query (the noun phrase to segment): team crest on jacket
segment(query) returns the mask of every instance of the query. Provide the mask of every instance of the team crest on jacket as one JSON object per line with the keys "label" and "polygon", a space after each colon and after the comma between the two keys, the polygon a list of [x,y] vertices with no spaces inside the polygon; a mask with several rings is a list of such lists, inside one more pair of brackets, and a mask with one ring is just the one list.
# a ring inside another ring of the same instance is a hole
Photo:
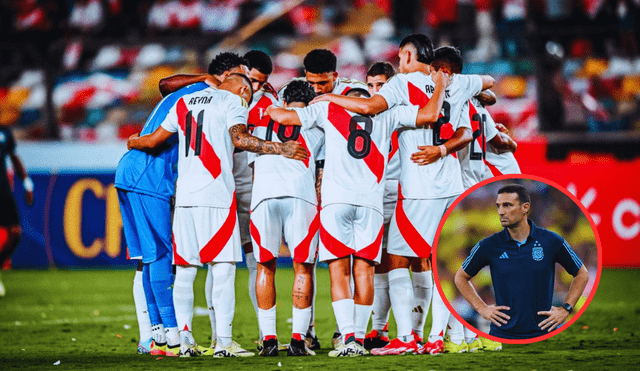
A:
{"label": "team crest on jacket", "polygon": [[534,246],[532,250],[532,256],[535,261],[542,261],[544,256],[542,247],[538,241],[535,241]]}

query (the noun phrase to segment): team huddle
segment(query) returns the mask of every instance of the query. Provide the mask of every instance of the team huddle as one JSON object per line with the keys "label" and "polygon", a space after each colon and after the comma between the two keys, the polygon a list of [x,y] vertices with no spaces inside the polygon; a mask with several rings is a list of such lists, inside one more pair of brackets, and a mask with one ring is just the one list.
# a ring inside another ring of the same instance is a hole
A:
{"label": "team huddle", "polygon": [[[314,328],[315,268],[318,261],[329,265],[332,304],[337,324],[330,357],[406,354],[430,354],[497,349],[502,345],[477,337],[450,314],[439,293],[434,293],[430,256],[438,224],[452,202],[470,186],[495,175],[521,172],[512,154],[517,146],[504,126],[494,123],[484,106],[495,103],[491,76],[463,75],[460,51],[452,47],[433,48],[430,38],[416,33],[401,40],[398,74],[388,62],[375,62],[368,71],[366,83],[338,77],[336,56],[326,49],[315,49],[304,57],[305,77],[291,80],[276,92],[267,80],[273,69],[269,55],[253,50],[242,56],[229,52],[217,55],[203,75],[176,75],[161,80],[160,89],[164,96],[146,122],[141,133],[128,139],[128,151],[119,162],[116,179],[129,257],[141,261],[133,284],[140,329],[139,353],[173,356],[211,355],[215,357],[254,356],[231,339],[235,306],[235,263],[245,259],[249,272],[249,291],[259,323],[260,356],[277,356],[281,349],[291,356],[314,355],[320,344]],[[294,271],[292,333],[289,345],[281,346],[276,335],[275,276],[278,254],[284,241],[290,252]],[[198,267],[208,265],[205,291],[212,331],[211,347],[198,346],[192,334],[194,283]],[[396,320],[397,339],[388,340],[388,320],[391,307]],[[430,305],[433,321],[428,337],[423,332]],[[366,333],[370,317],[373,329]]]}

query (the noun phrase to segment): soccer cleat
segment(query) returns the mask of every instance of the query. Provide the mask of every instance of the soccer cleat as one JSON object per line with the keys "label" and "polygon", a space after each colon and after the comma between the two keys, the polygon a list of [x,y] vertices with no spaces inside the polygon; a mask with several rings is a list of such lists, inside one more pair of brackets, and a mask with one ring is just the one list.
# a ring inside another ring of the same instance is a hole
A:
{"label": "soccer cleat", "polygon": [[307,332],[305,339],[305,341],[307,348],[314,351],[320,349],[320,343],[318,337],[314,334],[312,337],[310,332]]}
{"label": "soccer cleat", "polygon": [[160,356],[164,356],[166,353],[167,348],[167,344],[165,343],[161,343],[163,344],[153,342],[152,345],[150,353],[152,355]]}
{"label": "soccer cleat", "polygon": [[332,345],[333,349],[337,349],[339,346],[339,345],[343,344],[340,331],[339,333],[338,331],[334,332],[332,339]]}
{"label": "soccer cleat", "polygon": [[197,348],[197,349],[201,355],[206,356],[213,356],[215,352],[215,345],[210,346],[212,347],[207,347],[198,345]]}
{"label": "soccer cleat", "polygon": [[180,338],[179,353],[180,357],[191,357],[198,356],[201,354],[196,343],[195,342],[192,336],[189,336],[182,334]]}
{"label": "soccer cleat", "polygon": [[138,346],[137,353],[140,354],[148,354],[150,353],[153,346],[154,345],[153,338],[149,338],[148,340],[138,342]]}
{"label": "soccer cleat", "polygon": [[341,343],[339,345],[336,349],[331,351],[328,353],[329,357],[354,357],[364,355],[359,346],[355,341],[352,341],[347,344]]}
{"label": "soccer cleat", "polygon": [[360,356],[361,355],[368,355],[370,354],[369,350],[365,349],[364,345],[362,344],[358,341],[356,341],[357,350]]}
{"label": "soccer cleat", "polygon": [[475,338],[471,343],[468,343],[468,348],[470,353],[473,353],[478,352],[483,350],[483,346],[482,343],[479,338]]}
{"label": "soccer cleat", "polygon": [[424,353],[427,353],[432,355],[444,353],[444,345],[443,340],[438,339],[434,342],[427,342],[424,347],[425,348]]}
{"label": "soccer cleat", "polygon": [[228,346],[222,346],[221,344],[217,344],[215,349],[214,356],[214,357],[219,358],[234,357],[238,357],[238,355],[234,352],[234,348],[232,344]]}
{"label": "soccer cleat", "polygon": [[177,345],[173,347],[167,346],[167,348],[165,356],[170,357],[176,357],[181,356],[179,357],[184,357],[181,353],[181,346],[179,345]]}
{"label": "soccer cleat", "polygon": [[464,339],[461,343],[462,344],[456,344],[447,337],[443,343],[443,348],[445,353],[464,353],[468,352],[468,346]]}
{"label": "soccer cleat", "polygon": [[364,348],[368,350],[378,348],[382,348],[389,343],[389,339],[387,336],[383,336],[381,333],[376,330],[373,330],[365,336],[364,343]]}
{"label": "soccer cleat", "polygon": [[235,341],[232,341],[232,348],[235,353],[238,357],[251,357],[256,355],[252,352],[244,349],[240,346],[240,344]]}
{"label": "soccer cleat", "polygon": [[414,339],[410,342],[404,342],[397,338],[392,340],[389,344],[381,348],[372,349],[370,354],[377,355],[401,355],[409,353],[418,353],[418,347]]}
{"label": "soccer cleat", "polygon": [[277,357],[278,355],[279,350],[278,341],[276,338],[273,338],[263,341],[263,348],[260,352],[259,355],[263,356],[264,357]]}
{"label": "soccer cleat", "polygon": [[485,338],[481,338],[482,348],[482,350],[487,351],[498,351],[502,350],[502,343],[493,341],[489,339]]}
{"label": "soccer cleat", "polygon": [[310,356],[316,355],[314,351],[307,348],[306,343],[302,340],[291,339],[290,343],[287,350],[287,356]]}

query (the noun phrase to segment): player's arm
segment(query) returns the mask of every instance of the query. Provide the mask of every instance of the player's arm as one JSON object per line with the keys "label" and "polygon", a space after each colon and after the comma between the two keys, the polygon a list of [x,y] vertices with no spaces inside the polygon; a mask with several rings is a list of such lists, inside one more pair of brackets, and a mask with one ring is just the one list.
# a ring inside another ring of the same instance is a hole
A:
{"label": "player's arm", "polygon": [[288,126],[302,126],[302,123],[297,112],[294,110],[278,107],[274,105],[270,105],[264,112],[269,116],[275,121],[283,125]]}
{"label": "player's arm", "polygon": [[373,116],[388,109],[387,101],[381,95],[376,94],[369,98],[351,97],[333,94],[326,94],[315,97],[311,104],[323,101],[328,101],[344,108],[349,111],[362,115]]}
{"label": "player's arm", "polygon": [[419,151],[412,154],[411,160],[421,166],[430,164],[444,157],[449,154],[456,152],[463,148],[470,143],[473,138],[471,129],[466,127],[462,127],[457,129],[453,136],[443,144],[438,146],[418,146]]}
{"label": "player's arm", "polygon": [[450,77],[446,74],[440,71],[441,72],[434,72],[430,75],[435,83],[435,88],[432,96],[428,103],[419,109],[416,119],[416,126],[422,126],[426,125],[430,126],[437,121],[444,101],[445,91],[446,87],[450,84]]}
{"label": "player's arm", "polygon": [[[569,292],[566,297],[564,303],[568,303],[571,307],[575,307],[577,302],[584,291],[589,279],[588,271],[583,263],[582,266],[574,277],[569,288]],[[565,309],[561,307],[553,307],[548,311],[541,311],[536,314],[541,315],[545,315],[549,317],[538,324],[541,329],[546,330],[550,332],[566,321],[566,320],[570,313]]]}
{"label": "player's arm", "polygon": [[[322,160],[316,162],[316,168],[317,170],[315,187],[318,201],[319,204],[321,204],[321,184],[322,184],[324,160]],[[319,164],[321,161],[322,165]]]}
{"label": "player's arm", "polygon": [[507,324],[510,316],[502,312],[502,310],[510,310],[510,308],[505,306],[487,305],[478,294],[471,282],[472,276],[466,273],[462,267],[456,272],[454,280],[456,286],[462,295],[482,317],[490,321],[500,328],[503,324]]}
{"label": "player's arm", "polygon": [[167,140],[175,133],[168,131],[160,126],[153,133],[146,135],[140,137],[139,134],[135,134],[131,135],[127,141],[127,149],[135,149],[143,151],[148,151],[156,148],[163,144]]}
{"label": "player's arm", "polygon": [[495,83],[495,79],[492,76],[488,75],[479,75],[482,80],[482,89],[483,91],[489,89],[493,87]]}
{"label": "player's arm", "polygon": [[192,84],[200,82],[204,82],[211,86],[219,86],[220,82],[214,77],[208,74],[177,74],[161,79],[159,83],[159,89],[163,97],[182,88]]}
{"label": "player's arm", "polygon": [[493,147],[500,151],[515,152],[517,148],[517,144],[511,137],[506,134],[502,132],[498,132],[489,142]]}
{"label": "player's arm", "polygon": [[305,149],[296,141],[288,141],[284,143],[280,143],[262,140],[249,134],[246,125],[242,124],[237,124],[228,129],[233,143],[236,148],[248,151],[263,154],[274,154],[281,155],[290,159],[305,160],[309,155]]}
{"label": "player's arm", "polygon": [[489,106],[493,105],[497,102],[497,98],[494,92],[488,89],[483,91],[482,91],[474,97],[484,106]]}
{"label": "player's arm", "polygon": [[15,152],[11,152],[9,156],[14,169],[17,175],[22,179],[23,185],[25,192],[25,198],[28,205],[33,205],[33,196],[34,186],[33,182],[28,175],[27,171],[22,162],[18,156]]}

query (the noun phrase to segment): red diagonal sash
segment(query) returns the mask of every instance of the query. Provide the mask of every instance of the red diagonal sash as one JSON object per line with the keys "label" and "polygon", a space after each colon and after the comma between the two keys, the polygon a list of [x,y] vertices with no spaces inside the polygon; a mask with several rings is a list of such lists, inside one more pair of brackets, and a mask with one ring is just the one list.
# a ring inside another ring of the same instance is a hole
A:
{"label": "red diagonal sash", "polygon": [[[198,157],[206,169],[210,172],[215,180],[221,173],[221,164],[219,159],[212,146],[206,138],[203,132],[201,140],[201,152]],[[186,125],[188,124],[192,126],[190,142],[190,148],[195,152],[197,124],[194,118],[191,123],[186,123],[186,117],[189,110],[188,109],[182,97],[177,103],[177,108],[178,122],[182,131],[186,136]]]}

